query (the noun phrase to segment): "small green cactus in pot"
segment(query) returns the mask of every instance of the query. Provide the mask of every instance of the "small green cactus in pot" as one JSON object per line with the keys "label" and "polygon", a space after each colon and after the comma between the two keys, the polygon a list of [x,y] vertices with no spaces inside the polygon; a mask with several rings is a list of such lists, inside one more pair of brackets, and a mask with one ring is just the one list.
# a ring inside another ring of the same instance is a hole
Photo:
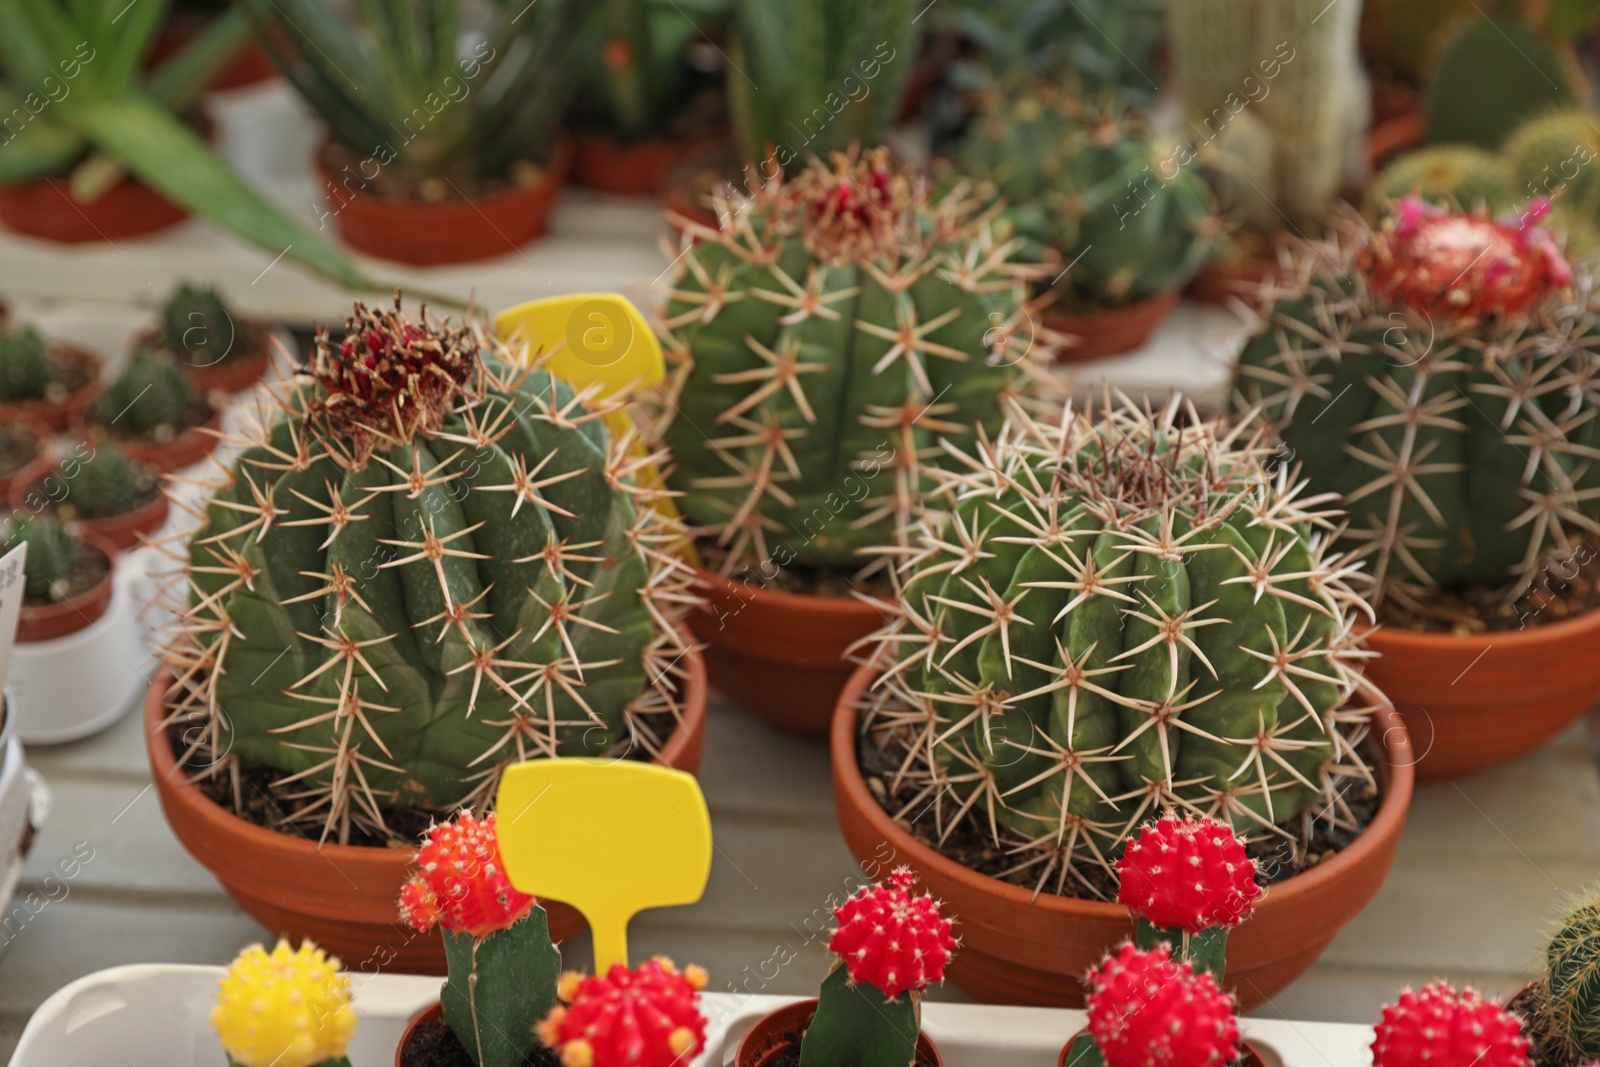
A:
{"label": "small green cactus in pot", "polygon": [[70,519],[98,519],[127,514],[139,506],[159,497],[159,472],[153,467],[130,459],[113,440],[102,439],[93,443],[83,442],[56,469],[66,488],[66,493],[57,510]]}
{"label": "small green cactus in pot", "polygon": [[14,330],[0,332],[0,401],[16,402],[58,399],[64,395],[60,371],[52,357],[48,344],[40,332],[34,327],[22,327]]}
{"label": "small green cactus in pot", "polygon": [[206,420],[210,415],[209,405],[198,395],[172,355],[152,347],[141,347],[134,352],[127,364],[106,388],[95,406],[92,417],[94,423],[119,436],[157,441],[170,441],[190,427]]}
{"label": "small green cactus in pot", "polygon": [[632,435],[613,438],[594,392],[576,393],[535,362],[523,363],[473,324],[461,327],[403,314],[397,297],[393,311],[357,306],[341,341],[320,334],[309,368],[280,395],[278,419],[250,440],[203,504],[203,522],[188,541],[182,626],[164,651],[178,679],[167,697],[174,721],[199,725],[223,771],[235,761],[275,770],[287,819],[347,840],[352,828],[392,838],[384,813],[400,808],[435,814],[488,805],[506,764],[539,756],[655,753],[678,723],[685,643],[676,625],[688,576],[670,549],[683,534],[657,507]]}
{"label": "small green cactus in pot", "polygon": [[161,321],[157,339],[162,348],[187,367],[206,368],[232,358],[240,358],[251,354],[248,346],[240,345],[242,329],[215,288],[199,287],[183,284],[173,292],[161,309]]}
{"label": "small green cactus in pot", "polygon": [[24,570],[24,590],[28,602],[38,604],[58,603],[70,598],[73,592],[71,585],[77,567],[80,549],[78,544],[61,524],[47,517],[19,514],[10,521],[0,556],[7,554],[25,543],[28,547]]}

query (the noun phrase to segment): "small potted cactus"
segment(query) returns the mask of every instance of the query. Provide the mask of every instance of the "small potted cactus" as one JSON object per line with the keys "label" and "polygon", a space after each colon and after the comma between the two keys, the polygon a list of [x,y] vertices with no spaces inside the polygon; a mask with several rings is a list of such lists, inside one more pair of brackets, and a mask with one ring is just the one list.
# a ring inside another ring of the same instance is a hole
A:
{"label": "small potted cactus", "polygon": [[10,325],[0,322],[0,422],[31,421],[39,423],[52,433],[65,432],[75,413],[93,403],[100,371],[98,360],[87,352],[69,345],[50,343],[35,327]]}
{"label": "small potted cactus", "polygon": [[30,485],[49,471],[52,463],[47,450],[52,431],[43,424],[31,418],[19,417],[0,420],[0,494],[8,499],[15,485]]}
{"label": "small potted cactus", "polygon": [[1116,901],[1116,862],[1141,820],[1170,811],[1187,811],[1228,823],[1268,856],[1285,893],[1270,894],[1230,942],[1231,969],[1247,1007],[1280,988],[1314,961],[1332,934],[1373,897],[1392,860],[1411,793],[1410,750],[1398,718],[1360,677],[1363,652],[1353,630],[1364,603],[1348,581],[1360,570],[1329,545],[1340,518],[1326,497],[1311,497],[1256,432],[1207,421],[1177,399],[1154,413],[1125,399],[1039,421],[1015,404],[1001,430],[961,464],[937,471],[896,574],[901,590],[874,656],[858,670],[841,696],[831,736],[835,791],[845,841],[864,863],[886,840],[963,919],[963,950],[951,979],[975,996],[1036,1004],[1082,1003],[1084,973],[1134,930],[1128,909]]}
{"label": "small potted cactus", "polygon": [[271,350],[268,331],[260,322],[236,317],[215,288],[194,286],[186,283],[176,288],[161,307],[159,328],[146,339],[171,356],[202,395],[217,391],[230,394],[242,392],[263,379],[269,369]]}
{"label": "small potted cactus", "polygon": [[1049,288],[1056,300],[1045,311],[1051,327],[1078,339],[1060,357],[1075,362],[1104,358],[1139,348],[1176,303],[1179,294],[1207,260],[1221,231],[1208,186],[1194,171],[1173,164],[1175,146],[1149,134],[1140,118],[1107,99],[1088,100],[1059,86],[1041,83],[986,94],[986,107],[971,124],[957,154],[961,172],[994,183],[1010,205],[1007,214],[1022,235],[1057,252],[1069,269]]}
{"label": "small potted cactus", "polygon": [[83,412],[76,431],[92,439],[109,436],[131,458],[153,465],[166,474],[200,463],[216,446],[220,435],[220,414],[205,394],[196,388],[172,354],[144,345],[133,352],[124,367],[106,387],[93,406]]}
{"label": "small potted cactus", "polygon": [[1593,595],[1600,523],[1600,469],[1593,464],[1599,396],[1590,384],[1600,373],[1600,299],[1593,276],[1571,268],[1539,222],[1547,206],[1538,200],[1519,218],[1502,221],[1442,209],[1407,197],[1373,230],[1352,219],[1335,241],[1306,250],[1296,283],[1269,293],[1255,334],[1244,347],[1235,376],[1236,408],[1241,413],[1259,410],[1317,493],[1336,493],[1350,518],[1338,545],[1362,558],[1372,579],[1367,595],[1379,626],[1367,638],[1376,653],[1367,673],[1409,719],[1423,777],[1464,775],[1519,756],[1561,731],[1600,698],[1600,662],[1587,653],[1600,633],[1600,600]]}
{"label": "small potted cactus", "polygon": [[18,480],[8,495],[13,508],[51,517],[73,529],[80,529],[105,538],[119,549],[130,549],[165,526],[170,504],[161,487],[159,468],[127,457],[112,439],[104,439],[94,443],[83,441],[53,466],[46,466],[26,482]]}
{"label": "small potted cactus", "polygon": [[17,512],[7,521],[1,556],[26,543],[28,547],[24,580],[24,599],[17,630],[18,643],[33,643],[58,639],[92,626],[105,614],[112,600],[116,548],[109,541],[88,532],[71,533],[52,518]]}
{"label": "small potted cactus", "polygon": [[[1385,1006],[1371,1046],[1374,1067],[1531,1067],[1529,1040],[1522,1033],[1521,1021],[1515,1014],[1483,998],[1470,987],[1459,991],[1440,981],[1418,990],[1404,989],[1394,1004]],[[1540,1067],[1578,1067],[1580,1060],[1539,1059]]]}
{"label": "small potted cactus", "polygon": [[1506,1007],[1520,1018],[1532,1062],[1543,1067],[1586,1067],[1600,1061],[1600,1006],[1595,981],[1595,962],[1600,945],[1600,892],[1591,889],[1574,900],[1552,933],[1545,949],[1543,974],[1516,994]]}
{"label": "small potted cactus", "polygon": [[340,971],[340,962],[307,940],[294,950],[281,938],[269,954],[260,943],[247,947],[237,956],[222,979],[211,1017],[229,1067],[350,1067],[346,1054],[357,1023],[348,977]]}
{"label": "small potted cactus", "polygon": [[969,438],[975,425],[997,428],[1003,398],[1028,389],[1054,336],[1036,322],[1026,288],[1057,272],[1016,258],[1020,241],[1007,240],[991,205],[959,187],[935,199],[921,174],[892,165],[885,149],[814,162],[793,180],[775,176],[714,228],[694,225],[667,308],[663,338],[670,374],[653,435],[670,447],[675,463],[668,480],[686,517],[699,530],[710,608],[693,617],[697,636],[706,641],[714,685],[747,710],[802,736],[825,737],[834,699],[849,670],[844,651],[880,625],[879,609],[850,595],[864,587],[852,576],[872,562],[860,550],[889,543],[917,500],[923,466],[938,459],[940,437]]}
{"label": "small potted cactus", "polygon": [[[651,759],[697,770],[704,734],[704,666],[680,623],[692,573],[675,554],[682,526],[654,505],[660,494],[631,433],[613,435],[605,418],[622,403],[574,390],[547,371],[548,353],[524,361],[477,326],[406,314],[397,297],[392,310],[357,305],[340,338],[319,334],[309,367],[268,394],[276,406],[221,477],[203,484],[196,530],[176,546],[175,626],[145,705],[153,776],[172,829],[246,909],[272,927],[318,940],[350,962],[438,973],[444,966],[442,946],[396,926],[394,910],[417,833],[460,809],[485,814],[510,763],[552,755]],[[552,925],[563,939],[582,927],[575,911],[552,908]]]}
{"label": "small potted cactus", "polygon": [[920,1030],[921,1002],[926,987],[943,981],[947,964],[958,945],[951,924],[930,894],[915,895],[916,874],[902,866],[884,883],[864,887],[833,911],[837,923],[828,945],[835,958],[818,997],[778,1009],[755,1024],[738,1049],[735,1067],[778,1067],[785,1064],[812,1067],[938,1067],[943,1063],[935,1044]]}
{"label": "small potted cactus", "polygon": [[[1170,813],[1145,824],[1127,844],[1118,862],[1119,900],[1137,920],[1135,939],[1110,952],[1088,975],[1088,1027],[1062,1049],[1060,1067],[1203,1067],[1235,1062],[1241,1055],[1240,1031],[1234,1015],[1234,998],[1224,987],[1228,930],[1247,919],[1262,891],[1256,881],[1257,864],[1230,825],[1211,819]],[[1261,1059],[1245,1044],[1242,1062],[1259,1067]]]}

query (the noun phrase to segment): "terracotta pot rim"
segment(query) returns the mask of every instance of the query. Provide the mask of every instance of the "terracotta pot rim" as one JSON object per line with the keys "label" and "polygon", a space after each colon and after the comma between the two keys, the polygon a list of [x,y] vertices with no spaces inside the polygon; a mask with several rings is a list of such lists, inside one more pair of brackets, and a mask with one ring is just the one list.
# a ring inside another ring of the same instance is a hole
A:
{"label": "terracotta pot rim", "polygon": [[700,583],[713,591],[720,591],[730,584],[742,587],[750,593],[748,599],[736,592],[728,595],[767,603],[769,610],[791,612],[795,614],[862,617],[870,615],[878,618],[882,614],[877,608],[854,597],[841,597],[763,589],[732,577],[725,577],[700,566],[691,564]]}
{"label": "terracotta pot rim", "polygon": [[1390,626],[1358,626],[1356,633],[1369,644],[1386,642],[1397,652],[1445,651],[1489,643],[1499,646],[1526,647],[1552,641],[1569,639],[1592,631],[1600,633],[1600,606],[1567,619],[1517,630],[1496,630],[1470,635],[1411,630]]}
{"label": "terracotta pot rim", "polygon": [[[19,618],[17,640],[19,644],[54,640],[80,632],[97,622],[103,617],[114,595],[114,586],[119,550],[109,538],[89,530],[79,530],[70,535],[79,546],[91,548],[100,553],[106,564],[106,572],[95,585],[79,594],[59,603],[31,606],[24,604]],[[64,618],[74,625],[62,629],[56,620]],[[38,630],[47,631],[39,636]]]}
{"label": "terracotta pot rim", "polygon": [[1108,322],[1119,322],[1142,317],[1156,309],[1175,307],[1187,282],[1160,291],[1147,297],[1131,302],[1080,313],[1047,310],[1043,315],[1045,324],[1053,328],[1061,328],[1071,332],[1071,324],[1089,323],[1096,325]]}
{"label": "terracotta pot rim", "polygon": [[[517,185],[491,193],[465,198],[434,202],[392,197],[370,192],[339,187],[341,196],[348,196],[352,202],[359,201],[382,204],[389,210],[441,217],[446,213],[470,206],[480,209],[508,202],[546,195],[551,188],[562,185],[571,169],[575,154],[574,136],[564,130],[556,130],[551,139],[552,148],[550,160],[542,165],[543,172],[538,181],[527,185]],[[324,138],[313,151],[313,164],[319,177],[323,179],[322,189],[325,193],[335,179],[324,162],[324,154],[332,142]]]}
{"label": "terracotta pot rim", "polygon": [[[949,879],[977,886],[977,890],[1018,906],[1036,907],[1062,914],[1079,914],[1098,919],[1126,918],[1128,909],[1119,903],[1085,900],[1032,891],[972,870],[929,847],[895,824],[868,788],[856,757],[857,723],[860,715],[855,702],[880,672],[876,661],[858,666],[841,694],[833,721],[830,746],[834,778],[880,837],[910,857],[913,868],[935,871]],[[1387,772],[1384,792],[1377,812],[1358,838],[1325,863],[1270,887],[1261,899],[1264,907],[1312,893],[1323,883],[1338,879],[1344,872],[1365,862],[1381,845],[1382,839],[1400,832],[1414,787],[1415,771],[1412,761],[1397,762],[1394,756],[1409,754],[1410,744],[1402,718],[1389,705],[1369,700],[1375,717],[1374,730],[1385,752]]]}
{"label": "terracotta pot rim", "polygon": [[425,1023],[437,1020],[442,1018],[442,1002],[437,1000],[430,1005],[418,1012],[408,1023],[396,1047],[395,1056],[395,1067],[402,1067],[404,1051],[409,1044],[414,1033],[419,1026]]}
{"label": "terracotta pot rim", "polygon": [[[211,800],[197,786],[178,773],[176,758],[160,727],[166,716],[164,699],[171,679],[171,670],[163,665],[151,678],[145,709],[146,746],[155,776],[172,786],[166,792],[172,799],[196,812],[198,817],[216,826],[225,827],[221,832],[241,837],[264,852],[281,854],[287,859],[314,853],[325,856],[333,863],[373,861],[391,854],[410,858],[410,849],[392,846],[347,845],[334,842],[318,844],[309,838],[261,826],[239,816]],[[688,665],[682,698],[686,712],[696,708],[701,716],[706,715],[706,669],[700,651],[692,642],[684,658]],[[686,746],[691,732],[686,715],[662,747],[662,754]]]}

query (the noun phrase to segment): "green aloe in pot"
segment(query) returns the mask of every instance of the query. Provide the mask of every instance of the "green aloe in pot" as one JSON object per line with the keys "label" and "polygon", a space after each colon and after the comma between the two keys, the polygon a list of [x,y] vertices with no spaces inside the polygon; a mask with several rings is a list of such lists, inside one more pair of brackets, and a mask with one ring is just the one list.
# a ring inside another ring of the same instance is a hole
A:
{"label": "green aloe in pot", "polygon": [[605,41],[586,74],[579,101],[589,109],[587,113],[625,141],[632,142],[663,136],[688,102],[694,83],[685,54],[704,30],[726,19],[731,0],[701,0],[684,4],[654,0],[607,0],[598,6],[595,17],[604,23]]}
{"label": "green aloe in pot", "polygon": [[665,551],[683,535],[653,505],[632,440],[612,438],[594,394],[577,394],[538,365],[524,365],[479,330],[406,315],[357,306],[341,340],[320,335],[310,365],[285,391],[278,420],[251,439],[203,505],[203,523],[187,545],[190,599],[166,656],[179,678],[168,697],[176,721],[197,723],[226,768],[236,763],[276,772],[287,819],[347,839],[353,827],[391,837],[385,813],[399,808],[444,813],[492,799],[503,766],[530,757],[655,752],[677,724],[683,641],[673,622],[682,598],[682,565]]}

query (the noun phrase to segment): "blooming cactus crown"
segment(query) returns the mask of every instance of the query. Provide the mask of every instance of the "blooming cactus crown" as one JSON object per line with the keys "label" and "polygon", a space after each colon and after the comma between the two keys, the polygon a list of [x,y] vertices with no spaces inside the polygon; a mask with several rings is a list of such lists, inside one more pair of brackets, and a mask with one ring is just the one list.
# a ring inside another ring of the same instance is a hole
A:
{"label": "blooming cactus crown", "polygon": [[1404,989],[1396,1004],[1385,1007],[1371,1047],[1375,1067],[1528,1067],[1529,1040],[1522,1035],[1519,1018],[1468,988],[1458,992],[1442,981],[1418,991]]}
{"label": "blooming cactus crown", "polygon": [[1248,916],[1262,891],[1255,881],[1256,865],[1229,826],[1211,819],[1169,814],[1146,825],[1130,840],[1117,864],[1120,877],[1119,900],[1136,915],[1157,926],[1181,929],[1192,934],[1211,927],[1232,927]]}
{"label": "blooming cactus crown", "polygon": [[632,970],[621,964],[614,965],[606,975],[582,977],[570,971],[562,977],[558,995],[565,1004],[556,1006],[538,1028],[541,1041],[560,1056],[563,1067],[680,1067],[693,1059],[704,1048],[706,1021],[698,1006],[698,993],[707,985],[707,973],[693,964],[679,971],[670,960],[660,956]]}
{"label": "blooming cactus crown", "polygon": [[1363,249],[1358,264],[1376,293],[1384,300],[1440,320],[1464,321],[1511,318],[1525,313],[1551,293],[1572,283],[1574,274],[1549,233],[1536,225],[1549,210],[1549,203],[1539,198],[1515,222],[1500,222],[1470,214],[1445,212],[1408,196]]}
{"label": "blooming cactus crown", "polygon": [[1220,992],[1210,972],[1195,972],[1187,961],[1172,959],[1170,947],[1164,944],[1145,952],[1126,942],[1087,976],[1091,991],[1087,999],[1088,1028],[1109,1067],[1204,1067],[1231,1063],[1236,1056],[1239,1034],[1232,994]]}
{"label": "blooming cactus crown", "polygon": [[495,815],[491,813],[481,822],[465,811],[451,821],[433,826],[415,857],[416,872],[401,890],[400,909],[403,920],[418,930],[429,930],[436,924],[449,931],[481,938],[509,927],[532,911],[537,899],[514,888],[504,870],[497,841]]}
{"label": "blooming cactus crown", "polygon": [[941,916],[939,905],[927,894],[912,896],[916,874],[904,866],[894,871],[886,884],[865,887],[833,912],[838,924],[828,946],[844,962],[852,982],[870,984],[892,998],[908,990],[919,993],[932,983],[942,981],[946,966],[957,943],[951,932],[951,922]]}
{"label": "blooming cactus crown", "polygon": [[340,973],[340,963],[307,940],[295,951],[281,938],[270,954],[258,943],[243,950],[226,973],[210,1017],[230,1061],[244,1067],[310,1067],[343,1057],[356,1024],[347,977]]}

